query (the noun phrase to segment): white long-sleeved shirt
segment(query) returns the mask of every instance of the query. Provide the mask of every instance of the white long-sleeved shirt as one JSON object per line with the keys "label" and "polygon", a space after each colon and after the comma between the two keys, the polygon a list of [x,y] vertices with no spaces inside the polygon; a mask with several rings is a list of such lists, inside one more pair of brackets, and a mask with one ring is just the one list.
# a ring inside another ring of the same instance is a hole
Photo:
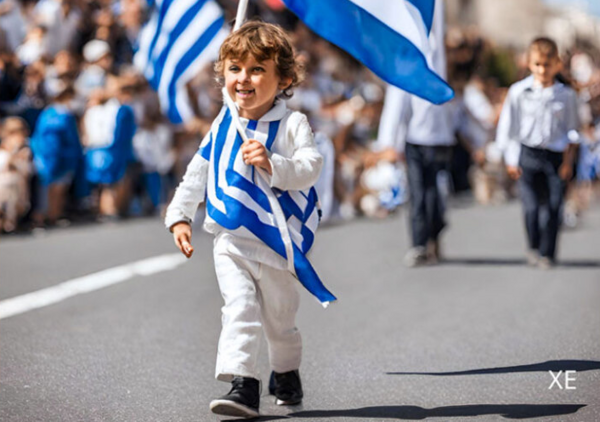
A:
{"label": "white long-sleeved shirt", "polygon": [[[279,129],[271,148],[269,159],[273,173],[267,180],[271,187],[284,191],[307,189],[316,184],[323,164],[323,159],[317,149],[312,131],[305,114],[288,110],[284,101],[277,101],[272,109],[259,119],[259,123],[280,120]],[[207,183],[214,179],[209,174],[209,162],[200,154],[196,154],[190,163],[183,178],[176,191],[173,199],[167,210],[165,221],[166,228],[171,228],[175,223],[183,221],[192,223],[198,207],[205,199]],[[230,253],[280,269],[287,269],[286,261],[261,241],[251,236],[239,236],[239,231],[235,234],[220,226],[207,213],[203,226],[206,231],[228,241],[228,249]],[[202,141],[200,149],[210,141],[210,132]],[[244,128],[248,125],[249,119],[240,118]],[[214,124],[211,132],[218,129]]]}
{"label": "white long-sleeved shirt", "polygon": [[505,164],[512,166],[518,165],[521,144],[534,148],[544,149],[556,152],[563,152],[569,144],[579,142],[579,121],[577,103],[577,95],[573,89],[559,82],[547,88],[535,85],[533,75],[512,85],[509,90],[501,114],[496,135],[497,144],[504,152]]}

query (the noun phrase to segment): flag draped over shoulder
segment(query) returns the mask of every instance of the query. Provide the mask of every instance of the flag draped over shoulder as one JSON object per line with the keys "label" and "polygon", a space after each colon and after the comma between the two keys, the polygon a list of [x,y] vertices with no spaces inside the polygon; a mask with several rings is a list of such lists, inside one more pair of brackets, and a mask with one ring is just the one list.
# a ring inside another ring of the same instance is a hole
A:
{"label": "flag draped over shoulder", "polygon": [[[235,125],[234,118],[229,108],[224,107],[211,128],[209,142],[202,146],[198,153],[204,157],[209,163],[206,204],[208,217],[222,227],[243,237],[251,236],[259,239],[283,258],[287,258],[286,248],[268,196],[272,188],[259,175],[254,167],[245,164],[240,149],[243,141]],[[316,191],[313,187],[304,191],[281,191],[273,189],[285,218],[293,246],[293,259],[294,271],[300,283],[324,305],[337,299],[325,288],[306,256],[312,245],[319,220],[319,211]],[[245,127],[245,132],[248,136],[260,142],[270,151],[277,136],[281,123],[281,115],[276,119],[249,120]],[[283,103],[279,103],[268,113],[272,116],[286,107]]]}
{"label": "flag draped over shoulder", "polygon": [[441,104],[451,99],[454,93],[444,80],[429,67],[426,57],[429,46],[428,35],[432,25],[435,0],[283,0],[286,6],[317,34],[343,49],[360,61],[385,81],[435,104]]}
{"label": "flag draped over shoulder", "polygon": [[153,9],[151,18],[142,30],[139,38],[138,49],[134,58],[134,64],[144,75],[152,86],[158,93],[163,111],[173,123],[182,123],[194,116],[187,96],[186,83],[196,75],[207,63],[216,58],[221,44],[228,33],[223,27],[225,14],[213,0],[158,0],[149,2]]}

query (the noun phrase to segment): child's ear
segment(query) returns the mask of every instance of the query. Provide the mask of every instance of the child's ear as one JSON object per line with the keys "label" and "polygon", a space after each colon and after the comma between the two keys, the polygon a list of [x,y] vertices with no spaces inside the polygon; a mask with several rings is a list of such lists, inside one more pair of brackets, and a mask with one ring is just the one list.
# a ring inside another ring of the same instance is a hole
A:
{"label": "child's ear", "polygon": [[279,89],[284,90],[288,88],[292,83],[292,78],[290,77],[286,77],[288,78],[282,78],[279,83],[278,86]]}

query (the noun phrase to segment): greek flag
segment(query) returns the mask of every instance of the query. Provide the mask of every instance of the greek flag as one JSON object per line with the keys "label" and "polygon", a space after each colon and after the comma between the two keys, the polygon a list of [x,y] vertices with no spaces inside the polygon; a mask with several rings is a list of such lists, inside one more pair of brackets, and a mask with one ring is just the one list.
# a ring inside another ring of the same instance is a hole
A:
{"label": "greek flag", "polygon": [[138,49],[134,58],[134,64],[144,75],[152,86],[158,93],[163,111],[173,123],[179,124],[193,118],[193,112],[190,106],[185,85],[192,78],[209,62],[217,57],[220,46],[228,32],[222,28],[224,23],[223,10],[212,0],[157,0],[150,3],[153,11],[150,19],[141,32],[138,42]]}
{"label": "greek flag", "polygon": [[426,58],[429,44],[428,36],[433,20],[435,0],[283,0],[286,6],[317,34],[343,49],[360,61],[385,81],[435,104],[440,104],[450,100],[454,94],[452,90],[440,76],[430,69]]}
{"label": "greek flag", "polygon": [[[226,229],[235,233],[241,237],[254,237],[259,239],[281,256],[294,263],[291,269],[303,286],[324,305],[336,300],[335,296],[326,289],[306,256],[312,245],[319,220],[319,213],[317,195],[314,187],[304,191],[280,191],[270,187],[253,166],[245,165],[240,148],[243,141],[235,122],[236,116],[232,114],[231,109],[225,106],[213,124],[208,143],[202,145],[198,153],[209,162],[206,205],[207,217]],[[262,119],[258,121],[249,120],[245,128],[245,135],[262,143],[270,151],[281,125],[281,120]],[[293,257],[289,257],[281,229],[278,225],[275,207],[283,211],[292,243]],[[274,194],[279,206],[273,206],[269,196]],[[281,102],[276,107],[285,107],[285,103]]]}

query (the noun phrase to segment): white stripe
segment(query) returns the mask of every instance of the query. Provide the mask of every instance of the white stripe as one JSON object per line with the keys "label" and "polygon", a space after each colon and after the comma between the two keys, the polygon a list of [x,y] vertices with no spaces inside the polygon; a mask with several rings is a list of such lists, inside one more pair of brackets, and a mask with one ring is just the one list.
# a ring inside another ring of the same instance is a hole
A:
{"label": "white stripe", "polygon": [[[148,56],[150,45],[158,24],[158,13],[153,13],[152,17],[143,29],[142,29],[139,40],[139,49],[134,58],[134,66],[149,79],[154,75],[147,76]],[[153,74],[153,68],[151,73]]]}
{"label": "white stripe", "polygon": [[186,261],[185,257],[178,253],[176,254],[166,254],[115,267],[85,276],[73,279],[54,286],[12,298],[0,301],[0,319],[6,318],[51,305],[80,294],[87,293],[122,282],[126,281],[136,276],[145,276],[174,269]]}
{"label": "white stripe", "polygon": [[215,36],[201,53],[185,71],[177,78],[176,87],[175,105],[184,123],[194,117],[194,113],[187,98],[188,95],[186,86],[187,82],[200,72],[207,63],[218,58],[220,47],[229,33],[223,27]]}
{"label": "white stripe", "polygon": [[182,58],[192,46],[202,35],[206,31],[208,27],[222,16],[220,8],[214,2],[209,2],[204,5],[190,24],[180,35],[172,46],[170,50],[162,73],[158,91],[160,98],[168,99],[168,87],[170,82],[174,76],[175,68]]}
{"label": "white stripe", "polygon": [[383,1],[363,0],[348,0],[365,10],[392,29],[406,38],[420,50],[425,53],[429,50],[429,44],[426,27],[419,11],[416,7],[406,0]]}
{"label": "white stripe", "polygon": [[163,51],[167,44],[170,34],[175,27],[181,20],[184,14],[195,4],[196,0],[180,0],[176,1],[173,1],[169,6],[166,12],[162,23],[161,30],[153,51],[152,52],[152,60],[157,59]]}

